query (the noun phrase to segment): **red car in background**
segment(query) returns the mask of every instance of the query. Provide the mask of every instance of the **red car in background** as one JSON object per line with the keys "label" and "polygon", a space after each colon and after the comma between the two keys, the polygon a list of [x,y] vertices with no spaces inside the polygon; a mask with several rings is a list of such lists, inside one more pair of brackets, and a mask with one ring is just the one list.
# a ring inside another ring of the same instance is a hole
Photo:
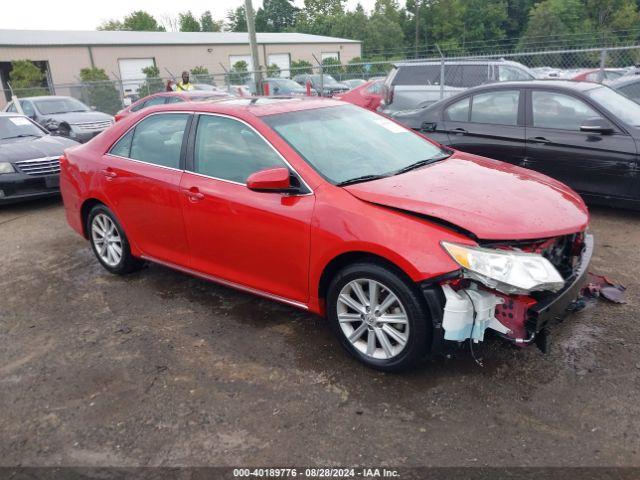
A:
{"label": "red car in background", "polygon": [[161,92],[147,96],[142,98],[116,113],[115,118],[116,123],[131,114],[145,108],[158,105],[179,103],[186,102],[198,102],[223,98],[231,96],[228,92],[221,90],[191,90],[193,91],[169,92]]}
{"label": "red car in background", "polygon": [[372,79],[365,83],[348,91],[345,93],[334,95],[333,98],[351,103],[376,112],[383,98],[383,86],[385,78],[383,77]]}
{"label": "red car in background", "polygon": [[487,328],[518,346],[546,338],[546,324],[564,313],[583,287],[592,251],[592,238],[585,233],[590,216],[578,194],[555,180],[524,168],[445,148],[377,113],[334,100],[303,97],[297,99],[255,98],[157,106],[128,117],[85,145],[67,149],[61,160],[61,188],[67,220],[76,231],[88,239],[99,262],[110,272],[120,275],[139,269],[146,260],[326,316],[345,349],[366,365],[391,372],[409,367],[427,356],[464,341],[482,342]]}
{"label": "red car in background", "polygon": [[581,81],[587,81],[601,83],[604,81],[609,81],[614,80],[621,77],[626,73],[625,69],[606,69],[602,70],[598,68],[599,69],[592,69],[584,71],[572,77],[572,80]]}

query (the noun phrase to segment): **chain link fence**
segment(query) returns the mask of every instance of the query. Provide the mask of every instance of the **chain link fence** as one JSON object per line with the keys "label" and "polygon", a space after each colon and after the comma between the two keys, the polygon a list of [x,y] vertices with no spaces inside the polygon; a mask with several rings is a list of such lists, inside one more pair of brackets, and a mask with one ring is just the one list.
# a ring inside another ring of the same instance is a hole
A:
{"label": "chain link fence", "polygon": [[[215,73],[191,74],[191,81],[197,90],[225,90],[234,95],[256,95],[256,77],[292,79],[304,87],[310,82],[310,94],[327,96],[345,87],[340,83],[352,80],[366,80],[387,75],[395,63],[416,63],[428,66],[415,81],[434,86],[437,98],[442,98],[462,89],[493,81],[521,80],[526,78],[518,74],[519,69],[529,72],[536,78],[557,79],[573,79],[606,83],[620,76],[636,73],[636,65],[640,63],[640,45],[598,48],[565,49],[519,52],[487,52],[470,55],[449,55],[435,48],[436,54],[421,58],[403,59],[403,58],[342,63],[332,59],[322,64],[317,63],[291,67],[285,70],[270,67],[261,71],[231,70]],[[142,97],[171,88],[179,79],[167,76],[118,79],[111,80],[60,84],[55,83],[3,92],[5,98],[47,95],[60,95],[74,97],[97,110],[112,114]],[[488,63],[499,61],[504,64],[504,68],[493,69]],[[516,66],[515,71],[507,66]]]}

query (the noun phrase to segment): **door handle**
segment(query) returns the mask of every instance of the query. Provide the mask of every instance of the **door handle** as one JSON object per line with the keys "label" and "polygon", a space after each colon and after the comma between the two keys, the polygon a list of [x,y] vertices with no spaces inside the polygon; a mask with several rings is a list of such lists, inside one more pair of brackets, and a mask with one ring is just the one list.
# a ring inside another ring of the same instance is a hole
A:
{"label": "door handle", "polygon": [[527,139],[528,142],[543,144],[547,144],[552,143],[551,141],[544,137],[532,137]]}
{"label": "door handle", "polygon": [[456,129],[452,129],[451,132],[452,133],[459,135],[464,135],[468,133],[468,132],[466,129],[462,128],[454,128]]}
{"label": "door handle", "polygon": [[101,170],[101,172],[106,178],[109,181],[117,177],[117,173],[115,172],[110,168],[106,168],[106,169]]}
{"label": "door handle", "polygon": [[192,187],[188,189],[183,189],[183,191],[190,201],[195,202],[205,199],[205,195],[199,191],[197,187]]}

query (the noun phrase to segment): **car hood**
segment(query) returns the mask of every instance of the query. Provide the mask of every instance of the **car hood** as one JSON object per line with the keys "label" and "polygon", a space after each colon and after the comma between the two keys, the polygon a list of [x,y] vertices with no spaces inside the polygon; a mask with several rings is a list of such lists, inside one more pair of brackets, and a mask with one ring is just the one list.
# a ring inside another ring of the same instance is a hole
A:
{"label": "car hood", "polygon": [[403,174],[345,187],[355,197],[368,202],[431,218],[467,232],[481,240],[521,240],[538,239],[572,233],[586,229],[589,217],[586,207],[580,196],[563,184],[541,174],[505,163],[456,151],[450,158]]}
{"label": "car hood", "polygon": [[112,116],[102,112],[90,111],[85,112],[73,112],[43,115],[44,118],[49,119],[54,119],[60,122],[65,122],[71,124],[94,122],[98,122],[112,120]]}
{"label": "car hood", "polygon": [[31,137],[7,140],[0,142],[0,162],[13,162],[53,156],[59,156],[63,154],[64,149],[78,144],[77,142],[63,137],[57,137],[48,135],[39,138]]}

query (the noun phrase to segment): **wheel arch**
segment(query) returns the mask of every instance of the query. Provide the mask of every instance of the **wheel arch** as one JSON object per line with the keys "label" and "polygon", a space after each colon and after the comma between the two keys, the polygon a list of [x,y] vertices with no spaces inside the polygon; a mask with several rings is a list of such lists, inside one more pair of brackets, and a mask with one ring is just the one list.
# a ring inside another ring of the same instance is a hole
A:
{"label": "wheel arch", "polygon": [[97,205],[103,205],[109,209],[105,202],[97,198],[92,197],[84,200],[81,206],[80,213],[82,225],[82,232],[84,237],[88,240],[87,222],[89,214],[93,207]]}
{"label": "wheel arch", "polygon": [[411,284],[415,283],[409,274],[395,262],[385,257],[378,254],[363,250],[355,250],[341,253],[332,258],[324,267],[319,279],[316,292],[321,303],[325,304],[328,288],[332,280],[339,270],[347,266],[359,262],[368,261],[388,268],[405,279]]}

